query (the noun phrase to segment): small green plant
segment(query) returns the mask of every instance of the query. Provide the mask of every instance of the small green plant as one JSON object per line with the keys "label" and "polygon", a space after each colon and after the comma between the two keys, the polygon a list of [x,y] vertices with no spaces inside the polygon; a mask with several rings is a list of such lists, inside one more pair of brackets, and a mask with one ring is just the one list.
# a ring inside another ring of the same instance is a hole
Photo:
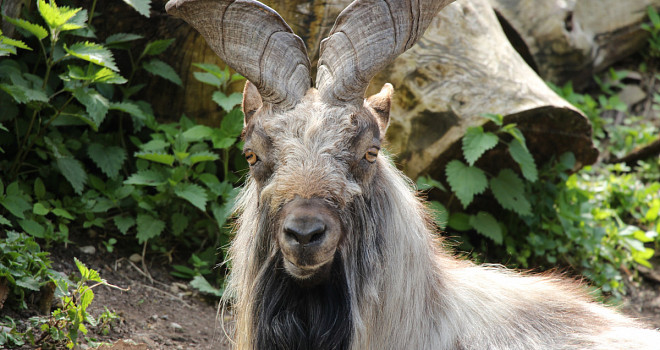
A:
{"label": "small green plant", "polygon": [[37,293],[44,285],[58,281],[60,277],[58,273],[51,269],[51,263],[47,252],[42,252],[39,246],[33,238],[23,233],[19,233],[12,231],[8,231],[5,238],[0,239],[0,289],[6,288],[8,291],[7,299],[0,301],[0,304],[13,305],[17,306],[22,309],[27,308],[26,297],[29,293]]}
{"label": "small green plant", "polygon": [[641,24],[641,28],[648,32],[649,32],[650,36],[648,40],[649,46],[649,55],[656,58],[660,57],[660,16],[655,8],[648,6],[647,11],[649,22]]}
{"label": "small green plant", "polygon": [[[80,260],[74,259],[81,278],[75,283],[65,280],[60,280],[56,285],[57,291],[61,296],[61,304],[59,308],[53,311],[49,317],[34,317],[30,319],[32,327],[26,333],[34,345],[50,348],[58,348],[65,347],[70,349],[81,343],[80,334],[86,335],[88,331],[86,324],[95,327],[99,326],[99,320],[102,326],[109,327],[111,321],[115,319],[117,315],[106,310],[97,321],[87,310],[94,298],[93,288],[103,285],[126,291],[119,287],[113,285],[101,278],[97,271],[87,268]],[[36,338],[37,329],[40,335]]]}

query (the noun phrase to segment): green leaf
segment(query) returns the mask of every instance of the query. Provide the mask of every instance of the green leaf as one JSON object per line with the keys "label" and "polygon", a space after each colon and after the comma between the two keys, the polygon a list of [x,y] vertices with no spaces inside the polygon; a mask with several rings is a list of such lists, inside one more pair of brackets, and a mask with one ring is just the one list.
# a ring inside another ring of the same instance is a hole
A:
{"label": "green leaf", "polygon": [[438,181],[435,180],[430,177],[424,176],[419,176],[416,182],[417,189],[420,191],[424,191],[432,188],[436,188],[441,190],[443,191],[447,191],[443,184]]}
{"label": "green leaf", "polygon": [[200,291],[200,292],[212,295],[219,297],[222,297],[223,293],[223,290],[214,287],[210,285],[210,284],[204,277],[200,275],[195,275],[190,284],[190,286]]}
{"label": "green leaf", "polygon": [[48,214],[50,212],[42,203],[38,202],[34,204],[33,209],[33,213],[37,215],[43,216]]}
{"label": "green leaf", "polygon": [[235,138],[239,137],[241,135],[243,128],[244,115],[240,108],[236,108],[227,113],[223,118],[221,122],[221,130],[227,134],[227,136]]}
{"label": "green leaf", "polygon": [[177,236],[181,235],[186,228],[188,228],[189,222],[188,216],[185,215],[177,212],[172,215],[171,220],[171,225],[172,233],[176,236]]}
{"label": "green leaf", "polygon": [[116,216],[112,219],[115,225],[123,235],[127,234],[128,230],[136,224],[136,220],[132,217],[130,216]]}
{"label": "green leaf", "polygon": [[0,83],[0,89],[4,91],[10,95],[16,102],[22,104],[27,103],[33,101],[44,102],[48,102],[48,97],[44,91],[31,88],[24,86],[13,84],[8,84]]}
{"label": "green leaf", "polygon": [[123,148],[116,146],[107,146],[96,143],[93,143],[88,146],[87,152],[90,158],[109,178],[115,178],[118,174],[127,156],[125,151]]}
{"label": "green leaf", "polygon": [[64,50],[69,54],[80,59],[108,68],[114,71],[118,71],[119,70],[115,63],[111,51],[99,44],[88,42],[79,42],[74,44],[69,48],[65,43]]}
{"label": "green leaf", "polygon": [[36,279],[32,276],[25,276],[21,278],[16,280],[15,282],[17,286],[28,289],[34,291],[39,291],[40,289],[39,283],[37,279]]}
{"label": "green leaf", "polygon": [[40,177],[36,177],[34,184],[34,192],[35,196],[39,199],[43,199],[45,197],[46,193],[45,185],[44,184]]}
{"label": "green leaf", "polygon": [[163,231],[165,227],[165,222],[156,218],[149,214],[142,213],[137,215],[137,234],[136,236],[140,245],[150,239],[154,238],[160,235]]}
{"label": "green leaf", "polygon": [[202,211],[206,210],[205,206],[207,201],[206,191],[200,186],[192,183],[179,183],[174,187],[174,192],[177,196],[186,200]]}
{"label": "green leaf", "polygon": [[28,210],[32,209],[32,205],[28,202],[20,195],[11,195],[9,194],[3,198],[0,198],[0,205],[1,205],[17,218],[24,219],[25,217],[23,213]]}
{"label": "green leaf", "polygon": [[70,20],[76,13],[82,9],[82,8],[71,9],[71,8],[65,6],[59,7],[54,2],[48,3],[44,0],[38,0],[37,5],[39,11],[42,17],[48,26],[53,30],[58,28],[62,26]]}
{"label": "green leaf", "polygon": [[57,216],[65,218],[70,220],[74,220],[74,218],[67,210],[60,208],[56,208],[52,210],[52,213],[56,215]]}
{"label": "green leaf", "polygon": [[29,219],[25,220],[21,220],[20,219],[19,224],[24,231],[30,235],[37,238],[44,238],[45,236],[45,228],[41,225],[33,220]]}
{"label": "green leaf", "polygon": [[500,114],[495,114],[487,113],[482,115],[483,117],[492,121],[497,125],[500,126],[503,124],[503,116]]}
{"label": "green leaf", "polygon": [[536,182],[538,178],[538,173],[536,165],[534,159],[529,151],[525,145],[521,143],[518,139],[513,139],[509,145],[509,151],[512,157],[519,165],[521,169],[522,173],[525,178],[531,182]]}
{"label": "green leaf", "polygon": [[86,183],[87,179],[87,175],[81,163],[77,160],[71,157],[61,157],[56,160],[57,167],[60,172],[67,180],[71,185],[76,193],[80,195]]}
{"label": "green leaf", "polygon": [[15,47],[32,51],[32,49],[23,42],[22,41],[0,36],[0,44],[3,45],[9,45]]}
{"label": "green leaf", "polygon": [[214,148],[219,149],[226,149],[232,146],[236,141],[236,137],[229,135],[222,129],[213,129],[212,132],[211,139]]}
{"label": "green leaf", "polygon": [[525,195],[523,181],[510,169],[502,169],[496,178],[491,179],[490,184],[491,190],[496,199],[500,204],[504,208],[515,212],[522,216],[527,216],[531,215],[531,206]]}
{"label": "green leaf", "polygon": [[207,151],[203,151],[201,152],[197,152],[190,155],[188,159],[189,159],[191,165],[198,164],[196,163],[207,161],[214,161],[219,159],[219,157],[217,154]]}
{"label": "green leaf", "polygon": [[139,13],[144,16],[148,18],[150,17],[150,8],[151,0],[123,0],[125,3],[132,7]]}
{"label": "green leaf", "polygon": [[74,261],[80,273],[82,278],[87,280],[89,281],[98,282],[100,283],[105,281],[101,279],[99,274],[96,270],[87,268],[79,259],[75,258],[74,257]]}
{"label": "green leaf", "polygon": [[193,72],[193,74],[194,78],[203,83],[209,85],[219,88],[221,87],[224,81],[219,78],[215,75],[211,73],[203,72]]}
{"label": "green leaf", "polygon": [[139,185],[156,186],[161,185],[167,182],[167,174],[154,170],[140,170],[131,175],[128,179],[124,181],[124,184],[131,185]]}
{"label": "green leaf", "polygon": [[485,174],[481,169],[474,167],[469,167],[457,160],[453,160],[447,164],[446,171],[447,181],[454,192],[461,202],[464,208],[468,206],[472,201],[475,195],[479,194],[484,192],[488,186],[488,182]]}
{"label": "green leaf", "polygon": [[129,33],[116,33],[107,37],[105,42],[105,46],[110,49],[116,49],[114,48],[123,49],[127,49],[131,46],[127,44],[133,41],[138,40],[143,38],[143,36],[135,34]]}
{"label": "green leaf", "polygon": [[127,80],[116,72],[113,71],[107,68],[103,67],[94,73],[92,77],[92,83],[119,84],[123,84],[127,82]]}
{"label": "green leaf", "polygon": [[237,105],[241,104],[243,95],[237,92],[232,93],[228,96],[220,91],[215,91],[212,96],[212,100],[218,104],[222,109],[226,111],[230,111]]}
{"label": "green leaf", "polygon": [[125,102],[117,103],[114,102],[109,105],[109,110],[118,110],[128,114],[143,122],[145,122],[149,119],[149,115],[142,110],[139,106],[133,103],[129,102]]}
{"label": "green leaf", "polygon": [[431,211],[432,216],[436,225],[437,225],[439,229],[444,230],[448,224],[449,214],[447,210],[444,205],[437,201],[429,201],[429,208]]}
{"label": "green leaf", "polygon": [[92,128],[96,131],[105,118],[110,106],[110,102],[102,95],[94,89],[80,87],[73,90],[72,94],[81,104],[85,106],[86,110],[94,124]]}
{"label": "green leaf", "polygon": [[497,145],[499,140],[495,134],[488,132],[484,132],[482,126],[472,127],[467,129],[462,141],[462,147],[465,158],[471,167],[484,153]]}
{"label": "green leaf", "polygon": [[489,238],[493,240],[496,244],[501,245],[503,242],[503,237],[501,228],[498,223],[496,219],[489,213],[482,211],[473,216],[470,216],[469,223],[476,231],[484,236]]}
{"label": "green leaf", "polygon": [[138,158],[147,160],[171,166],[174,163],[175,157],[174,155],[156,152],[137,152],[133,155]]}
{"label": "green leaf", "polygon": [[213,129],[207,126],[203,125],[196,125],[183,132],[183,136],[186,142],[198,142],[210,138],[213,132]]}
{"label": "green leaf", "polygon": [[461,212],[451,213],[448,222],[448,226],[453,229],[459,231],[466,231],[472,229],[470,222],[470,216],[466,214]]}
{"label": "green leaf", "polygon": [[48,36],[48,31],[43,27],[37,24],[31,23],[22,19],[16,19],[8,17],[3,14],[3,19],[17,27],[21,28],[25,30],[35,36],[38,40],[42,40]]}
{"label": "green leaf", "polygon": [[164,39],[160,40],[157,40],[147,43],[143,51],[142,56],[148,56],[146,55],[153,56],[158,55],[165,51],[174,41],[174,39]]}
{"label": "green leaf", "polygon": [[154,75],[159,76],[168,80],[176,84],[177,85],[182,86],[182,82],[180,78],[176,72],[171,66],[164,62],[160,60],[156,59],[152,59],[151,61],[143,63],[143,68]]}
{"label": "green leaf", "polygon": [[9,226],[11,227],[12,226],[10,221],[5,217],[1,215],[0,216],[0,225]]}

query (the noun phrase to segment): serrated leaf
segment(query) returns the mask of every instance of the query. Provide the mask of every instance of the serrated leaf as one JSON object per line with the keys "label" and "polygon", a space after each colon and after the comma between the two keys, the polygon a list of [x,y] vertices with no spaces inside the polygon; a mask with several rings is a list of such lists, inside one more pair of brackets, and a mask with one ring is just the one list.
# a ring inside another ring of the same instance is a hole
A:
{"label": "serrated leaf", "polygon": [[150,17],[150,8],[151,0],[123,0],[125,3],[132,7],[139,13],[144,16],[148,18]]}
{"label": "serrated leaf", "polygon": [[524,183],[512,169],[504,169],[499,172],[498,176],[490,180],[490,184],[491,190],[496,199],[500,204],[504,208],[515,212],[522,216],[527,216],[531,215],[531,205],[525,196],[524,189]]}
{"label": "serrated leaf", "polygon": [[198,152],[191,154],[188,158],[191,164],[192,165],[196,164],[200,162],[209,161],[214,161],[219,159],[219,156],[216,154],[208,151],[204,151],[202,152]]}
{"label": "serrated leaf", "polygon": [[91,88],[86,88],[80,87],[72,91],[73,96],[86,108],[86,111],[95,125],[94,130],[96,131],[106,117],[110,106],[110,102],[96,90]]}
{"label": "serrated leaf", "polygon": [[471,166],[487,151],[496,146],[499,140],[495,134],[488,132],[484,132],[482,126],[477,127],[472,127],[468,128],[462,140],[462,147],[465,158],[470,166]]}
{"label": "serrated leaf", "polygon": [[137,152],[133,155],[138,158],[147,160],[167,165],[171,166],[174,163],[175,157],[174,155],[157,152]]}
{"label": "serrated leaf", "polygon": [[432,188],[436,188],[442,190],[442,191],[446,191],[446,189],[443,184],[438,181],[426,176],[419,176],[416,182],[417,189],[421,191],[424,191]]}
{"label": "serrated leaf", "polygon": [[187,216],[183,214],[176,212],[178,213],[174,213],[171,219],[171,223],[172,233],[176,236],[178,236],[182,234],[184,230],[188,227],[189,223],[189,220]]}
{"label": "serrated leaf", "polygon": [[9,226],[11,227],[12,226],[10,221],[5,217],[2,215],[0,215],[0,225]]}
{"label": "serrated leaf", "polygon": [[158,55],[165,51],[174,41],[174,39],[160,39],[162,40],[157,40],[147,43],[143,51],[143,56],[148,56],[146,55],[153,56]]}
{"label": "serrated leaf", "polygon": [[139,108],[139,106],[133,103],[129,102],[123,102],[119,103],[111,103],[109,107],[110,110],[118,110],[128,114],[143,122],[147,121],[149,119],[149,115]]}
{"label": "serrated leaf", "polygon": [[10,95],[17,103],[23,104],[34,101],[43,102],[48,102],[48,97],[44,91],[39,90],[31,88],[24,86],[13,84],[8,84],[0,83],[0,89],[4,91]]}
{"label": "serrated leaf", "polygon": [[235,196],[230,196],[227,198],[225,198],[225,204],[220,205],[215,201],[211,203],[211,207],[212,213],[217,224],[219,229],[223,229],[224,226],[231,215],[235,202]]}
{"label": "serrated leaf", "polygon": [[171,66],[164,62],[157,59],[153,59],[148,62],[143,63],[143,68],[149,72],[155,75],[159,76],[172,82],[177,85],[182,86],[182,82],[180,78],[176,72]]}
{"label": "serrated leaf", "polygon": [[13,195],[7,194],[4,198],[0,197],[0,204],[6,209],[13,215],[18,218],[25,219],[24,212],[31,209],[33,206],[19,195]]}
{"label": "serrated leaf", "polygon": [[44,238],[45,236],[45,228],[40,224],[35,221],[30,219],[25,219],[27,220],[20,220],[19,223],[20,227],[27,233],[32,236],[38,238]]}
{"label": "serrated leaf", "polygon": [[71,157],[61,157],[56,160],[57,167],[60,172],[67,180],[72,186],[75,192],[80,195],[87,181],[87,175],[81,163],[77,160]]}
{"label": "serrated leaf", "polygon": [[132,217],[130,216],[116,216],[112,219],[115,225],[123,235],[127,234],[128,230],[136,224],[136,220]]}
{"label": "serrated leaf", "polygon": [[489,213],[483,211],[479,211],[476,215],[470,216],[469,222],[472,227],[479,233],[486,237],[490,238],[497,244],[501,245],[503,242],[503,237],[501,228],[498,223],[496,219]]}
{"label": "serrated leaf", "polygon": [[123,84],[128,81],[118,73],[113,71],[108,68],[104,67],[97,71],[96,71],[92,77],[92,83],[118,84]]}
{"label": "serrated leaf", "polygon": [[190,282],[190,286],[198,290],[203,293],[210,294],[221,298],[223,294],[223,290],[214,287],[210,285],[210,284],[204,277],[200,275],[196,275]]}
{"label": "serrated leaf", "polygon": [[3,14],[3,19],[17,27],[21,28],[25,30],[35,36],[38,40],[42,40],[48,36],[48,32],[45,28],[40,25],[31,23],[22,19],[16,19],[8,17]]}
{"label": "serrated leaf", "polygon": [[205,72],[193,72],[193,75],[195,79],[205,84],[213,86],[217,88],[219,88],[222,86],[223,82],[220,78],[215,75],[211,73]]}
{"label": "serrated leaf", "polygon": [[52,213],[60,217],[62,217],[70,220],[74,220],[74,218],[67,210],[60,208],[56,208],[52,210]]}
{"label": "serrated leaf", "polygon": [[166,148],[170,146],[170,143],[167,142],[163,140],[158,139],[154,139],[152,140],[139,146],[141,150],[146,151],[162,151]]}
{"label": "serrated leaf", "polygon": [[212,132],[211,139],[214,148],[219,149],[226,149],[232,146],[236,141],[236,137],[229,135],[222,129],[213,129]]}
{"label": "serrated leaf", "polygon": [[240,108],[236,108],[224,116],[221,122],[221,130],[225,132],[227,136],[236,138],[241,135],[243,128],[244,115]]}
{"label": "serrated leaf", "polygon": [[32,49],[23,42],[19,40],[12,39],[7,37],[0,37],[0,43],[4,45],[8,45],[23,49],[29,50],[32,51]]}
{"label": "serrated leaf", "polygon": [[464,208],[468,206],[472,201],[475,195],[479,194],[485,191],[488,186],[488,182],[486,176],[482,170],[475,167],[467,166],[463,163],[457,160],[453,160],[447,164],[446,171],[447,180],[452,190],[459,199]]}
{"label": "serrated leaf", "polygon": [[140,245],[150,239],[154,238],[160,235],[163,231],[165,227],[165,222],[156,218],[149,214],[142,213],[137,215],[137,234],[136,236]]}
{"label": "serrated leaf", "polygon": [[63,46],[65,51],[69,54],[80,59],[108,68],[114,71],[118,71],[119,70],[114,61],[114,58],[110,50],[99,44],[93,43],[87,41],[85,42],[79,42],[74,44],[69,47],[66,44]]}
{"label": "serrated leaf", "polygon": [[513,139],[509,145],[509,151],[512,157],[519,165],[521,169],[522,173],[525,178],[531,182],[536,182],[538,178],[538,173],[536,165],[534,159],[528,149],[521,143],[517,139]]}
{"label": "serrated leaf", "polygon": [[183,132],[182,137],[188,142],[196,142],[204,140],[210,138],[213,132],[212,128],[204,125],[196,125]]}
{"label": "serrated leaf", "polygon": [[220,91],[215,91],[212,96],[212,100],[218,104],[222,109],[226,111],[230,111],[237,105],[241,104],[243,95],[237,92],[232,93],[228,96]]}
{"label": "serrated leaf", "polygon": [[39,11],[42,17],[48,26],[53,30],[58,28],[68,22],[78,12],[83,8],[78,8],[74,9],[64,6],[58,7],[54,2],[48,3],[44,0],[38,0],[37,5]]}
{"label": "serrated leaf", "polygon": [[179,183],[174,187],[174,192],[177,196],[186,200],[202,211],[206,210],[205,205],[206,207],[207,197],[206,192],[201,186],[191,183]]}
{"label": "serrated leaf", "polygon": [[124,184],[131,185],[138,185],[157,186],[163,184],[167,182],[167,174],[154,170],[140,170],[131,175],[128,179],[124,181]]}
{"label": "serrated leaf", "polygon": [[25,276],[21,278],[16,280],[15,282],[17,286],[28,289],[34,291],[38,291],[41,289],[40,288],[38,280],[31,276]]}
{"label": "serrated leaf", "polygon": [[115,178],[118,174],[127,156],[126,152],[123,148],[116,146],[107,146],[96,143],[93,143],[88,146],[87,152],[90,158],[109,178]]}

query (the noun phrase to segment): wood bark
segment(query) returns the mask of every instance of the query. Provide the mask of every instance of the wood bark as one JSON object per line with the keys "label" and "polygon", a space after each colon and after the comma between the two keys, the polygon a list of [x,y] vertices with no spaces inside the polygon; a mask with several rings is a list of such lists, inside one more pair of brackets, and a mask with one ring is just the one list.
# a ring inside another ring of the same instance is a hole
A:
{"label": "wood bark", "polygon": [[639,50],[646,44],[648,33],[641,29],[640,24],[647,20],[647,7],[652,6],[660,10],[660,0],[572,0],[560,1],[538,0],[489,0],[498,13],[514,31],[513,36],[518,36],[524,43],[520,50],[529,52],[529,61],[543,78],[560,84],[570,80],[579,85],[587,81],[594,73],[604,70],[614,62]]}

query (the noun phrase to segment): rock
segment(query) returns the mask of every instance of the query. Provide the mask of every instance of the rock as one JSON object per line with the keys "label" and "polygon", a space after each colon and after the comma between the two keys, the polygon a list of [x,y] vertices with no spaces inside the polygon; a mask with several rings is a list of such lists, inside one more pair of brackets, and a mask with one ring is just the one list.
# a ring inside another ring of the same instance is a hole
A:
{"label": "rock", "polygon": [[134,263],[138,263],[142,261],[142,256],[140,254],[134,253],[129,258],[130,261]]}
{"label": "rock", "polygon": [[85,254],[92,255],[96,253],[96,249],[94,246],[90,245],[87,246],[79,247],[79,249],[81,252]]}
{"label": "rock", "polygon": [[176,332],[179,333],[183,333],[184,331],[183,327],[177,323],[173,322],[171,323],[170,324],[170,328]]}
{"label": "rock", "polygon": [[619,99],[627,105],[631,106],[640,102],[644,100],[647,96],[646,92],[637,85],[625,85],[622,90],[618,93]]}

